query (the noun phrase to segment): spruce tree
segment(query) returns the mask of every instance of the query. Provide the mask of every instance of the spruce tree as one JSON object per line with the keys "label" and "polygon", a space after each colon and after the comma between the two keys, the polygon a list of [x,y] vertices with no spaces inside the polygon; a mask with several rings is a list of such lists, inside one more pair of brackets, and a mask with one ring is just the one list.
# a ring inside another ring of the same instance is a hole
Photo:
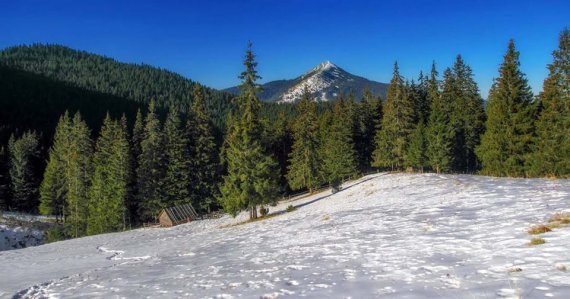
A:
{"label": "spruce tree", "polygon": [[[477,170],[479,163],[475,153],[475,148],[480,144],[480,137],[484,130],[485,113],[483,101],[480,95],[470,67],[464,63],[462,57],[458,55],[452,71],[454,77],[452,90],[453,94],[451,95],[454,99],[452,122],[454,123],[455,131],[454,154],[454,170],[464,172],[471,172]],[[446,95],[444,85],[444,97]]]}
{"label": "spruce tree", "polygon": [[34,163],[39,153],[38,148],[39,139],[37,134],[33,131],[24,133],[17,139],[12,135],[8,143],[9,159],[9,172],[10,176],[12,200],[11,201],[11,207],[19,211],[25,211],[30,212],[37,208],[37,203],[38,185],[34,173]]}
{"label": "spruce tree", "polygon": [[407,150],[405,158],[406,162],[406,166],[410,167],[423,173],[424,168],[427,164],[426,149],[426,145],[425,126],[422,119],[414,130],[412,134],[409,146]]}
{"label": "spruce tree", "polygon": [[390,83],[384,108],[381,129],[377,132],[376,139],[376,148],[373,154],[374,156],[373,166],[393,169],[398,169],[403,167],[405,163],[404,158],[414,126],[414,106],[409,96],[408,91],[403,79],[399,73],[398,65],[395,63],[394,68],[393,77]]}
{"label": "spruce tree", "polygon": [[87,234],[96,234],[117,231],[126,228],[126,205],[128,197],[128,187],[130,171],[129,150],[129,146],[126,128],[120,123],[111,119],[108,113],[104,120],[97,143],[93,159],[94,170],[91,180],[91,186],[89,192],[89,217],[87,230]]}
{"label": "spruce tree", "polygon": [[486,130],[481,139],[481,145],[477,148],[476,152],[482,163],[483,167],[481,171],[484,174],[498,176],[523,176],[527,173],[525,165],[530,151],[533,134],[534,107],[532,103],[533,96],[524,74],[520,71],[519,53],[515,48],[515,42],[511,40],[499,70],[499,77],[495,80],[488,97]]}
{"label": "spruce tree", "polygon": [[568,177],[570,174],[570,138],[569,134],[570,128],[570,34],[566,27],[560,35],[558,49],[553,52],[553,62],[548,65],[549,73],[543,84],[543,90],[539,97],[543,108],[536,123],[536,137],[534,143],[532,159],[529,161],[531,175],[536,176],[561,177]]}
{"label": "spruce tree", "polygon": [[260,78],[257,73],[255,59],[250,43],[244,61],[245,71],[238,77],[243,81],[240,87],[241,93],[237,100],[239,114],[231,124],[225,142],[226,147],[225,156],[227,167],[227,173],[220,189],[221,193],[220,200],[224,209],[229,213],[235,216],[240,210],[249,209],[251,219],[257,218],[257,206],[275,201],[278,183],[277,177],[278,175],[277,164],[261,143],[263,129],[259,116],[261,105],[256,95],[260,88],[256,82]]}
{"label": "spruce tree", "polygon": [[40,186],[40,204],[39,209],[41,214],[48,215],[55,215],[57,219],[65,220],[67,216],[66,209],[66,202],[65,198],[67,185],[65,168],[69,165],[67,151],[69,150],[71,137],[70,133],[71,129],[71,120],[67,110],[60,118],[54,134],[53,144],[49,151],[48,161],[44,173],[42,182]]}
{"label": "spruce tree", "polygon": [[188,142],[188,135],[186,131],[182,129],[179,113],[176,107],[171,106],[164,125],[164,161],[166,170],[164,180],[162,185],[165,195],[165,200],[164,205],[168,206],[182,204],[191,202],[189,190],[189,181],[190,173],[194,169],[189,169],[188,165],[190,161]]}
{"label": "spruce tree", "polygon": [[375,99],[369,90],[365,90],[363,98],[358,105],[357,103],[355,116],[357,129],[354,135],[354,143],[357,154],[358,169],[362,172],[368,171],[371,167],[372,155],[375,145],[374,138],[382,117],[382,103],[380,99]]}
{"label": "spruce tree", "polygon": [[352,137],[352,127],[346,124],[350,124],[350,114],[347,110],[348,106],[342,97],[339,97],[334,106],[334,109],[322,141],[320,154],[322,158],[322,169],[324,176],[326,182],[334,186],[341,182],[342,180],[356,175],[357,171],[356,151],[354,149],[354,145]]}
{"label": "spruce tree", "polygon": [[86,232],[88,216],[88,198],[87,194],[89,186],[92,167],[92,142],[90,138],[90,130],[78,111],[74,116],[71,123],[71,129],[68,133],[70,137],[69,140],[69,146],[66,153],[64,169],[66,186],[66,193],[65,197],[67,208],[67,217],[66,221],[70,223],[75,237],[83,236]]}
{"label": "spruce tree", "polygon": [[141,152],[138,158],[137,181],[137,191],[138,213],[141,221],[155,221],[160,209],[166,207],[165,195],[162,188],[165,170],[164,157],[164,139],[162,135],[161,125],[157,115],[154,101],[150,101],[147,115],[146,115],[143,138],[141,142]]}
{"label": "spruce tree", "polygon": [[[428,88],[428,97],[431,104],[429,120],[426,131],[427,149],[426,153],[429,166],[438,173],[450,171],[453,159],[452,150],[455,131],[451,122],[451,118],[452,104],[449,97],[442,97],[439,87],[439,83],[437,79],[437,73],[435,63],[433,63],[429,80],[427,84]],[[452,80],[452,75],[450,70],[446,70],[444,81],[448,81],[447,87],[449,85],[449,81]]]}
{"label": "spruce tree", "polygon": [[7,210],[10,204],[9,200],[10,194],[9,196],[10,190],[9,174],[8,155],[6,149],[0,145],[0,210]]}
{"label": "spruce tree", "polygon": [[192,186],[189,187],[194,203],[194,207],[210,212],[216,203],[216,188],[218,181],[217,177],[219,161],[219,152],[213,134],[213,125],[209,115],[206,109],[204,93],[201,85],[195,83],[193,91],[193,99],[190,116],[187,122],[187,131],[190,132],[190,146],[192,158],[190,161],[191,172],[190,179]]}
{"label": "spruce tree", "polygon": [[293,126],[293,134],[294,142],[290,156],[290,164],[288,168],[287,179],[291,188],[295,190],[306,188],[311,192],[320,184],[321,178],[320,165],[318,132],[316,108],[316,103],[312,98],[311,94],[305,86],[301,100],[297,104],[297,117]]}
{"label": "spruce tree", "polygon": [[137,171],[139,167],[139,158],[142,152],[141,143],[144,138],[144,118],[140,109],[138,109],[135,118],[135,120],[130,138],[130,172],[131,176],[129,180],[129,196],[127,208],[128,210],[128,216],[132,224],[138,217],[138,201],[139,197],[138,186]]}

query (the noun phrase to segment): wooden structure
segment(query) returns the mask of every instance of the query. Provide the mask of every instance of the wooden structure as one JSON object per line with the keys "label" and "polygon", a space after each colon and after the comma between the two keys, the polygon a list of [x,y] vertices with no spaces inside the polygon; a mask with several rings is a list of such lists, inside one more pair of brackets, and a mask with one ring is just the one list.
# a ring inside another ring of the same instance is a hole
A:
{"label": "wooden structure", "polygon": [[183,205],[175,206],[166,208],[161,210],[159,214],[159,222],[161,227],[169,227],[177,225],[199,219],[198,215],[194,209],[191,204],[185,204]]}

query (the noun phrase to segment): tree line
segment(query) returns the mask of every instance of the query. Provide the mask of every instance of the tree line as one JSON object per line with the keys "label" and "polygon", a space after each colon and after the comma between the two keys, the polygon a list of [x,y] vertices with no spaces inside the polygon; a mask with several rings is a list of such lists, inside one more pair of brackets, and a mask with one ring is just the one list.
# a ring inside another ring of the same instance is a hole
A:
{"label": "tree line", "polygon": [[283,194],[298,190],[312,191],[323,185],[336,185],[341,181],[375,169],[384,170],[433,171],[439,173],[477,173],[495,176],[526,177],[570,177],[570,33],[563,29],[542,92],[534,97],[522,70],[514,41],[510,41],[486,102],[481,97],[471,69],[461,56],[457,57],[452,67],[445,69],[441,80],[434,61],[428,75],[421,73],[416,80],[407,80],[401,76],[396,62],[386,98],[382,100],[368,92],[357,102],[351,94],[341,94],[333,104],[317,103],[306,88],[299,102],[269,112],[256,96],[259,91],[257,64],[250,44],[245,56],[239,96],[234,98],[225,123],[223,143],[216,142],[213,118],[207,108],[204,89],[198,84],[193,85],[191,105],[183,112],[178,105],[171,105],[162,119],[153,100],[145,111],[138,111],[131,127],[127,115],[114,119],[109,113],[104,119],[96,139],[80,113],[65,113],[60,117],[47,157],[47,164],[41,177],[35,176],[35,169],[41,166],[38,153],[42,151],[38,134],[31,131],[10,138],[7,148],[0,149],[0,199],[10,199],[2,204],[12,209],[30,211],[38,208],[41,213],[56,215],[68,225],[65,233],[68,237],[122,230],[132,225],[154,221],[160,208],[190,202],[203,214],[220,208],[233,215],[248,209],[252,218],[257,218],[258,207],[272,204]]}

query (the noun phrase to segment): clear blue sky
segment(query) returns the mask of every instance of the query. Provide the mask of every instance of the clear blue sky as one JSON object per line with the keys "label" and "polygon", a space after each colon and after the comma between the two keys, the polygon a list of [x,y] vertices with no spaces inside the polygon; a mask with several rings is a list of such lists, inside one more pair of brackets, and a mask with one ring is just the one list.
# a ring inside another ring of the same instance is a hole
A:
{"label": "clear blue sky", "polygon": [[243,55],[248,40],[253,41],[263,82],[284,78],[292,78],[308,70],[322,61],[329,60],[351,72],[377,81],[388,82],[391,76],[393,61],[398,60],[404,77],[416,77],[420,70],[428,71],[432,60],[436,60],[441,74],[459,52],[473,69],[482,94],[486,96],[510,37],[514,38],[521,53],[522,68],[536,93],[540,90],[546,73],[546,64],[551,61],[551,52],[556,48],[558,35],[562,28],[570,25],[570,0],[525,1],[521,0],[479,1],[352,1],[314,0],[152,1],[52,1],[0,0],[0,48],[21,44],[40,43],[56,43],[112,57],[125,62],[145,63],[169,69],[215,88],[224,88],[237,84]]}

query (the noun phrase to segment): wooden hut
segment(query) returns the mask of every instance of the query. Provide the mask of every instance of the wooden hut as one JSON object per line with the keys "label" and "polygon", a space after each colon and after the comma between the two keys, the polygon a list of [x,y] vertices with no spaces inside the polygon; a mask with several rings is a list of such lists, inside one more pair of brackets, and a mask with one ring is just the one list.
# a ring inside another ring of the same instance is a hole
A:
{"label": "wooden hut", "polygon": [[182,205],[176,206],[166,208],[161,210],[159,214],[159,218],[160,226],[165,227],[169,227],[177,225],[199,219],[198,215],[194,209],[191,204],[186,204]]}

